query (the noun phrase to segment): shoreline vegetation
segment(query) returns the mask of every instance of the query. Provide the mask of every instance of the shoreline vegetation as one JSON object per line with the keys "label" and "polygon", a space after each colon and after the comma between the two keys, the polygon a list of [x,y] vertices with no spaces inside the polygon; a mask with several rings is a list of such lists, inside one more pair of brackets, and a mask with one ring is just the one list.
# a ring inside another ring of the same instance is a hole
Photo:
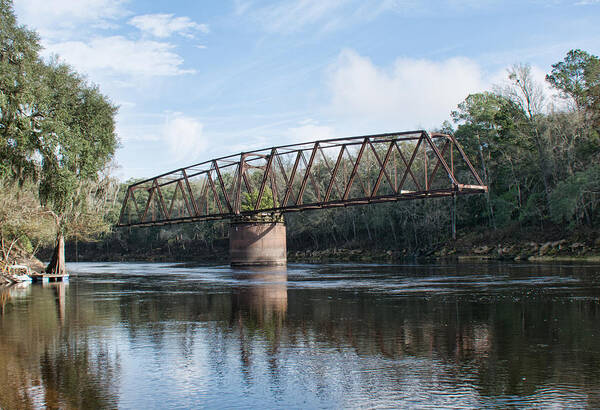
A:
{"label": "shoreline vegetation", "polygon": [[[437,246],[414,250],[389,247],[373,248],[349,244],[328,248],[317,249],[292,247],[288,249],[288,263],[326,263],[351,262],[370,263],[426,262],[447,260],[460,261],[484,261],[559,262],[573,261],[586,262],[600,262],[600,232],[591,230],[563,237],[558,230],[552,235],[531,231],[526,235],[511,231],[497,232],[493,235],[484,233],[467,233],[462,235],[455,241],[449,241]],[[190,241],[175,243],[166,241],[162,247],[129,249],[118,246],[107,248],[104,242],[70,244],[66,257],[68,262],[99,262],[103,261],[122,262],[180,262],[221,263],[228,260],[228,242],[226,238],[214,243],[212,249],[197,241]],[[48,258],[52,249],[41,251],[41,256]]]}
{"label": "shoreline vegetation", "polygon": [[[507,69],[507,76],[501,84],[466,96],[435,131],[454,136],[489,190],[484,194],[454,198],[404,201],[286,214],[289,260],[387,261],[441,258],[524,260],[596,260],[599,254],[600,200],[600,58],[583,50],[573,49],[550,68],[544,80],[552,91],[548,92],[536,81],[529,64],[517,64]],[[92,260],[212,261],[228,259],[227,221],[217,221],[135,229],[115,229],[127,188],[134,180],[120,182],[111,175],[115,150],[119,143],[115,130],[117,107],[93,84],[57,57],[43,58],[38,34],[17,23],[11,0],[0,0],[0,263],[1,267],[33,256],[50,261],[45,272],[64,272],[65,261]],[[393,192],[421,189],[418,180],[431,176],[433,165],[426,155],[413,155],[410,176],[401,161],[392,161],[387,172],[394,176]],[[368,193],[379,179],[375,156],[384,157],[373,148],[361,161],[361,184]],[[282,193],[265,192],[258,206],[258,192],[246,192],[241,204],[260,211],[274,208]],[[324,192],[340,182],[331,180],[326,158],[314,162],[314,192]],[[235,184],[234,171],[222,175],[224,185],[230,191]],[[177,196],[176,185],[165,186],[161,194],[173,199]],[[353,158],[340,156],[341,169],[353,170]],[[199,176],[191,192],[201,192],[209,184]],[[454,174],[465,175],[471,171],[463,165],[456,164]],[[459,239],[453,242],[450,226],[454,220]],[[403,141],[399,142],[416,154],[418,145]],[[212,212],[219,208],[207,199],[202,205]],[[282,168],[294,169],[293,161],[283,161]],[[136,209],[144,206],[143,198],[137,197]],[[349,178],[350,172],[342,172],[337,178]],[[286,187],[283,177],[275,186]],[[305,135],[307,141],[317,136]],[[304,200],[316,202],[316,197]]]}

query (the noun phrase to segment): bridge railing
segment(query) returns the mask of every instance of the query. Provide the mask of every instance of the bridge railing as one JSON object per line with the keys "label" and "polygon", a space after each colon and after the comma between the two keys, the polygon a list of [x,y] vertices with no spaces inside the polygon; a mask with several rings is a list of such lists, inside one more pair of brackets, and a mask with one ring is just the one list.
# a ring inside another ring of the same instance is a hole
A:
{"label": "bridge railing", "polygon": [[147,226],[218,219],[226,219],[241,215],[288,212],[402,200],[429,198],[486,192],[486,187],[454,137],[450,135],[420,131],[412,131],[345,138],[330,139],[275,147],[223,157],[185,167],[130,185],[127,190],[120,215],[119,226]]}

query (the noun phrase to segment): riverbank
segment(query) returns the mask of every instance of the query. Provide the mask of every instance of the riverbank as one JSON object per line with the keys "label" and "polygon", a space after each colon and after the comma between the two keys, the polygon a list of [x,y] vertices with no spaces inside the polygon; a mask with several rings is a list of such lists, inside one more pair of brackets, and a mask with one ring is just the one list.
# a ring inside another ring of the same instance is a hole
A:
{"label": "riverbank", "polygon": [[[377,262],[386,263],[410,260],[431,260],[440,259],[467,260],[564,261],[577,261],[600,262],[600,232],[593,230],[581,230],[567,234],[556,229],[548,229],[506,230],[483,230],[479,232],[460,232],[457,240],[453,240],[416,249],[398,249],[391,244],[381,243],[371,244],[365,243],[351,244],[325,249],[297,248],[288,246],[288,262]],[[222,262],[229,259],[228,247],[229,243],[226,237],[207,246],[203,241],[166,241],[162,244],[148,248],[122,242],[67,243],[66,254],[67,261],[103,261],[122,262],[133,261],[156,262]],[[44,261],[51,256],[50,249],[39,252],[38,257]]]}
{"label": "riverbank", "polygon": [[449,242],[432,254],[436,257],[445,257],[453,255],[460,259],[533,261],[564,261],[573,260],[595,262],[600,261],[600,232],[592,229],[583,229],[568,233],[559,230],[554,227],[554,229],[533,229],[523,230],[509,229],[476,233],[469,233],[462,236],[455,242]]}
{"label": "riverbank", "polygon": [[341,248],[320,250],[296,251],[288,252],[288,262],[312,262],[316,263],[329,262],[397,262],[409,259],[424,260],[430,261],[439,259],[465,261],[483,261],[487,260],[494,261],[504,260],[540,262],[569,261],[594,262],[600,262],[600,249],[590,249],[579,243],[570,244],[566,241],[539,243],[532,242],[521,246],[513,245],[482,246],[473,248],[469,251],[458,251],[453,247],[449,248],[445,247],[440,250],[426,254],[412,255],[405,251],[389,250],[347,249]]}
{"label": "riverbank", "polygon": [[339,248],[319,250],[306,250],[292,251],[288,253],[288,261],[309,261],[313,262],[336,261],[385,261],[392,262],[413,259],[433,260],[438,259],[448,259],[480,261],[485,260],[502,260],[548,262],[557,261],[573,261],[600,262],[600,234],[596,231],[578,231],[566,236],[555,230],[550,231],[532,230],[525,232],[510,230],[462,234],[456,241],[450,240],[446,243],[428,248],[412,250],[384,249],[353,249]]}
{"label": "riverbank", "polygon": [[[10,256],[6,262],[9,266],[14,264],[27,266],[30,269],[35,272],[43,272],[46,266],[43,262],[34,255],[25,251],[18,246],[14,246],[10,255]],[[0,260],[4,263],[4,259]]]}

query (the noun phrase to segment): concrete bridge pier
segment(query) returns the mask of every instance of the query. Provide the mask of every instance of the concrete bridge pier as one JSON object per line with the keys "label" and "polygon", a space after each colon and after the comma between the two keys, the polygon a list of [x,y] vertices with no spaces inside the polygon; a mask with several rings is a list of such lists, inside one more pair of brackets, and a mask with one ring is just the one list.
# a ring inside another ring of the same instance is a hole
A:
{"label": "concrete bridge pier", "polygon": [[282,217],[275,218],[271,217],[262,219],[241,217],[235,219],[230,222],[229,232],[230,244],[230,262],[231,266],[270,266],[283,265],[287,264],[286,230],[285,224]]}

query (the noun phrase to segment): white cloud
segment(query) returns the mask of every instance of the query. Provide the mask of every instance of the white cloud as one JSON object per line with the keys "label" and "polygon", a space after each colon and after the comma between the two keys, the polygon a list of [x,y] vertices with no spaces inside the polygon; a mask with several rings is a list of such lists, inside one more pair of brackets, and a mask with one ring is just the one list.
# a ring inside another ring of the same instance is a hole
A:
{"label": "white cloud", "polygon": [[335,136],[334,127],[319,125],[314,121],[309,119],[302,122],[299,126],[288,128],[287,133],[289,140],[285,143],[297,143],[316,140],[331,138]]}
{"label": "white cloud", "polygon": [[208,143],[203,133],[203,124],[195,118],[187,116],[181,113],[171,113],[165,122],[161,134],[161,138],[167,143],[170,153],[175,157],[174,160],[190,160],[195,158],[208,147]]}
{"label": "white cloud", "polygon": [[167,38],[175,34],[190,38],[194,38],[193,33],[196,32],[208,33],[210,28],[205,24],[199,24],[193,21],[188,17],[176,17],[172,14],[147,14],[133,17],[128,23],[145,33],[161,38]]}
{"label": "white cloud", "polygon": [[79,41],[70,41],[47,44],[46,53],[57,53],[60,57],[80,71],[91,74],[94,80],[94,72],[104,77],[107,73],[119,75],[151,77],[160,76],[171,76],[191,73],[195,71],[181,68],[183,61],[182,57],[172,51],[174,45],[164,42],[137,40],[131,40],[118,35],[110,37],[97,37],[87,42]]}
{"label": "white cloud", "polygon": [[124,6],[127,0],[51,0],[15,0],[14,5],[19,21],[39,31],[42,36],[54,38],[61,37],[65,32],[69,32],[77,26],[88,24],[94,27],[100,27],[108,25],[111,20],[125,16],[127,12]]}
{"label": "white cloud", "polygon": [[489,83],[485,80],[481,68],[474,62],[466,58],[454,58],[443,61],[438,61],[404,58],[398,58],[389,69],[376,66],[368,59],[351,50],[345,50],[340,54],[336,63],[330,68],[328,85],[332,96],[330,110],[340,123],[348,125],[354,124],[360,132],[371,130],[399,130],[426,127],[436,127],[449,117],[450,111],[470,93],[489,89]]}

